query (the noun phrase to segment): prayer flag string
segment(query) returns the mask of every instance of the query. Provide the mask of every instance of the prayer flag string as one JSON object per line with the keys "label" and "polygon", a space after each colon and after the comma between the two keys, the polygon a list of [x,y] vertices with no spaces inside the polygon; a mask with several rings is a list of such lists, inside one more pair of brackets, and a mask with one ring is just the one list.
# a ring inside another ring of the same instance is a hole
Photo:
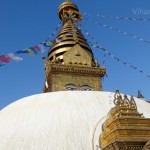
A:
{"label": "prayer flag string", "polygon": [[[132,69],[133,69],[144,75],[145,77],[150,78],[150,75],[147,74],[143,71],[137,67],[136,67],[130,63],[128,63],[124,61],[123,61],[119,58],[114,55],[104,48],[96,41],[86,29],[84,29],[86,36],[87,36],[93,40],[93,43],[89,42],[90,45],[94,48],[100,49],[100,50],[104,52],[104,54],[106,54],[111,57],[111,58],[119,63],[120,63],[129,67]],[[82,27],[81,23],[80,26]]]}
{"label": "prayer flag string", "polygon": [[150,41],[146,40],[135,35],[130,34],[127,32],[121,30],[113,27],[109,25],[101,23],[102,22],[98,22],[90,19],[84,19],[88,21],[96,24],[107,28],[114,31],[122,34],[126,36],[130,37],[134,39],[136,39],[140,41],[145,43],[150,44]]}
{"label": "prayer flag string", "polygon": [[16,52],[9,53],[5,55],[0,55],[0,66],[3,66],[7,64],[11,61],[11,59],[16,61],[19,62],[17,61],[21,61],[24,59],[16,55],[25,54],[29,54],[30,56],[34,56],[34,55],[39,53],[41,51],[42,53],[45,52],[45,47],[49,47],[56,43],[57,42],[61,42],[61,40],[58,41],[58,39],[53,40],[49,40],[52,39],[56,34],[56,33],[61,25],[61,22],[59,22],[59,23],[56,27],[53,33],[44,41],[39,44],[29,48],[25,48],[20,50],[14,51]]}
{"label": "prayer flag string", "polygon": [[100,14],[96,14],[88,13],[84,12],[83,15],[94,16],[105,18],[112,19],[122,20],[135,21],[150,21],[150,18],[135,18],[125,17],[111,16],[107,16]]}
{"label": "prayer flag string", "polygon": [[[42,42],[39,44],[32,47],[28,48],[21,49],[11,53],[4,55],[0,55],[0,66],[3,66],[10,62],[11,59],[16,61],[19,62],[17,61],[21,61],[24,59],[16,55],[25,54],[30,54],[28,55],[33,56],[41,51],[42,53],[45,52],[45,49],[50,47],[55,44],[59,43],[67,39],[70,35],[73,36],[73,33],[72,32],[68,32],[58,37],[53,40],[51,40],[56,34],[56,33],[61,25],[62,24],[61,20],[58,25],[56,27],[53,33]],[[73,21],[73,23],[77,25],[78,22],[77,21],[75,17],[72,13],[69,13],[69,14]],[[76,32],[76,29],[74,29],[74,32]]]}

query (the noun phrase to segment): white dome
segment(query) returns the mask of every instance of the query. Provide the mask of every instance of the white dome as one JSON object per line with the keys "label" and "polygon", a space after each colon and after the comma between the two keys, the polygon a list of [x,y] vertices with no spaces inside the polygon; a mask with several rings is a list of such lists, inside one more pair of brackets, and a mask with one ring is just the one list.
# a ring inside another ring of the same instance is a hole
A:
{"label": "white dome", "polygon": [[[99,136],[101,132],[101,125],[105,120],[107,116],[108,111],[113,107],[113,101],[114,93],[102,92],[83,92],[79,91],[73,92],[69,91],[67,92],[55,92],[43,94],[36,95],[24,98],[8,106],[0,111],[0,150],[93,150],[93,146],[95,150],[99,142]],[[144,114],[145,117],[150,117],[150,104],[140,99],[135,99],[138,107],[138,111]]]}

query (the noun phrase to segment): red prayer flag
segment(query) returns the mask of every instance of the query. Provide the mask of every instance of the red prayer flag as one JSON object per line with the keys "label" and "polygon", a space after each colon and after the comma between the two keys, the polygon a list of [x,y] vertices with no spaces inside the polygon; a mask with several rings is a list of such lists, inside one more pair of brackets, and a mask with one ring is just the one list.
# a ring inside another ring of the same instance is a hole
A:
{"label": "red prayer flag", "polygon": [[40,48],[37,44],[37,46],[34,46],[34,48],[36,52],[40,52]]}
{"label": "red prayer flag", "polygon": [[0,62],[2,62],[9,63],[10,61],[10,57],[9,56],[7,57],[3,55],[1,55],[0,58]]}

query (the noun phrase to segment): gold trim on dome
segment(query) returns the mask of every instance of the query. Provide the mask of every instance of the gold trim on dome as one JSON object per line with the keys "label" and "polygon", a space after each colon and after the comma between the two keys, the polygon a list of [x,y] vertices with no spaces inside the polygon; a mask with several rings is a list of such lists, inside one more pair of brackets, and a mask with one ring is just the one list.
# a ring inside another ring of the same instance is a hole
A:
{"label": "gold trim on dome", "polygon": [[[69,44],[68,45],[72,44],[72,45],[76,44],[76,41],[65,41],[58,43],[54,45],[51,49],[52,50],[56,48],[61,46],[65,45]],[[81,43],[78,39],[78,43],[83,46],[86,47],[90,52],[89,47],[86,43],[81,42],[83,43]],[[73,40],[74,40],[74,39],[73,38]]]}
{"label": "gold trim on dome", "polygon": [[49,55],[49,59],[55,55],[60,53],[68,51],[71,47],[63,47],[65,48],[61,48],[56,51],[55,51]]}
{"label": "gold trim on dome", "polygon": [[74,45],[75,43],[75,41],[65,41],[58,43],[54,45],[51,49],[52,50],[56,48],[67,44],[70,45],[70,44]]}
{"label": "gold trim on dome", "polygon": [[122,96],[117,89],[114,95],[114,101],[115,107],[114,107],[110,110],[108,114],[108,118],[106,120],[103,125],[103,131],[101,135],[100,136],[100,141],[101,149],[103,150],[118,149],[122,149],[141,150],[150,138],[150,129],[149,125],[150,123],[150,119],[148,118],[144,118],[143,114],[140,114],[137,110],[137,106],[133,97],[132,95],[129,100],[127,95]]}

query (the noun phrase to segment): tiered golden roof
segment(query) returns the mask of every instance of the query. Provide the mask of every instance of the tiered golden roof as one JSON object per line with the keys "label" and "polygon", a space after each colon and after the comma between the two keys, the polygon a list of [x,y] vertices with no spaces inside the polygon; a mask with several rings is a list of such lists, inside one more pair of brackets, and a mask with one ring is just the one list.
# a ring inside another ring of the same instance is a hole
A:
{"label": "tiered golden roof", "polygon": [[137,107],[133,97],[132,95],[129,101],[128,97],[125,94],[123,99],[118,90],[117,90],[115,94],[114,104],[116,105],[115,107],[110,110],[108,118],[103,125],[103,131],[100,137],[100,143],[102,150],[115,150],[120,149],[133,150],[141,150],[150,138],[150,126],[149,128],[150,123],[150,119],[144,118],[144,116],[137,111]]}
{"label": "tiered golden roof", "polygon": [[[65,2],[61,4],[58,11],[59,16],[63,23],[63,26],[56,38],[59,39],[63,38],[63,41],[56,43],[51,47],[48,54],[48,58],[50,61],[54,61],[59,59],[62,63],[63,65],[63,54],[69,50],[72,47],[77,44],[78,44],[90,54],[92,58],[94,64],[94,57],[91,49],[89,45],[78,27],[77,27],[75,22],[73,21],[77,21],[78,22],[82,20],[82,16],[80,13],[78,8],[74,3],[70,2]],[[75,18],[71,17],[74,16],[75,16]]]}

